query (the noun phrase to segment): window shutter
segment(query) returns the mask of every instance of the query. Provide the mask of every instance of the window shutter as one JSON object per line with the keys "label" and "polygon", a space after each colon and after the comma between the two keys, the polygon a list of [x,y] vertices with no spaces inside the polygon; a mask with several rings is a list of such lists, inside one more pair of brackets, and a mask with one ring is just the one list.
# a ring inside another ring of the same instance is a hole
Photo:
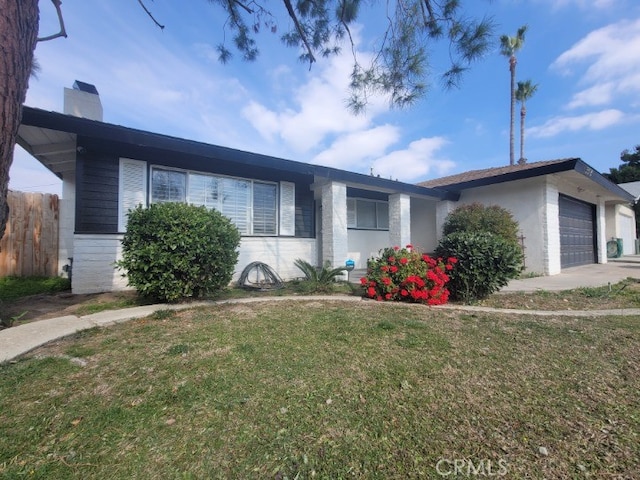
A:
{"label": "window shutter", "polygon": [[279,224],[280,235],[287,236],[295,236],[295,184],[290,182],[280,182],[280,207],[279,211],[280,225]]}
{"label": "window shutter", "polygon": [[118,230],[122,232],[126,231],[127,217],[129,210],[133,209],[139,204],[146,206],[147,171],[146,162],[142,161],[120,158],[119,179],[118,216]]}
{"label": "window shutter", "polygon": [[347,200],[347,226],[351,228],[357,228],[356,203],[355,199],[349,198]]}

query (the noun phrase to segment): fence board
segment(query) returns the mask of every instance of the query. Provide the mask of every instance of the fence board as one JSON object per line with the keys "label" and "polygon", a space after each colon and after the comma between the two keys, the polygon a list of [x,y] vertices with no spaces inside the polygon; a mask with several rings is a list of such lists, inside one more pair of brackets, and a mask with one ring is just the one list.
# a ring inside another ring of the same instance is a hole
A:
{"label": "fence board", "polygon": [[0,276],[57,276],[58,271],[59,200],[57,195],[8,191],[8,202],[10,213],[5,234],[0,241]]}

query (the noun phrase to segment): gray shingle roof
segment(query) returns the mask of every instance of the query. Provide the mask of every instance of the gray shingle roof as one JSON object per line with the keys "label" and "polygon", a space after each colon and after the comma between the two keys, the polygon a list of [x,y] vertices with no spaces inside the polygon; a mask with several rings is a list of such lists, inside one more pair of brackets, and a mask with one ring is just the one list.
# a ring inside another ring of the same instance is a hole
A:
{"label": "gray shingle roof", "polygon": [[468,171],[457,174],[421,182],[417,185],[430,188],[444,187],[461,184],[483,179],[489,179],[495,176],[496,184],[502,180],[499,177],[509,174],[531,170],[551,165],[558,164],[577,159],[567,158],[553,160],[528,163],[521,165],[511,165],[500,167],[496,167],[485,169]]}

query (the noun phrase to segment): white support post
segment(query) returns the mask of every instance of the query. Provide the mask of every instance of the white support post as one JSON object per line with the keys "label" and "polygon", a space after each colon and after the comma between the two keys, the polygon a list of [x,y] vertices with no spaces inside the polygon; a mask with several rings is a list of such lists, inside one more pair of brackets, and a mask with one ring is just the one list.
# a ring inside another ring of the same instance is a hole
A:
{"label": "white support post", "polygon": [[321,186],[322,212],[322,256],[323,262],[329,261],[333,267],[344,266],[348,256],[347,208],[346,195],[346,185],[341,183],[329,182]]}
{"label": "white support post", "polygon": [[403,194],[393,194],[389,196],[389,236],[392,246],[398,246],[402,248],[411,243],[411,219],[410,196]]}

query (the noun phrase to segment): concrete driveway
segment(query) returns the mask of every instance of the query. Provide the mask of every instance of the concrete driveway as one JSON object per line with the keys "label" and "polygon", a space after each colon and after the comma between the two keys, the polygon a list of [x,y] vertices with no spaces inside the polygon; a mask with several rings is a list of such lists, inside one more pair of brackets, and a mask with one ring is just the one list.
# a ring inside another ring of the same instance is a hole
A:
{"label": "concrete driveway", "polygon": [[507,286],[502,288],[500,292],[507,292],[524,291],[528,292],[540,290],[566,290],[581,287],[590,287],[605,286],[609,284],[614,284],[628,277],[640,279],[640,255],[622,257],[618,259],[609,259],[608,263],[587,265],[565,269],[562,273],[552,276],[546,276],[516,280],[512,280]]}

